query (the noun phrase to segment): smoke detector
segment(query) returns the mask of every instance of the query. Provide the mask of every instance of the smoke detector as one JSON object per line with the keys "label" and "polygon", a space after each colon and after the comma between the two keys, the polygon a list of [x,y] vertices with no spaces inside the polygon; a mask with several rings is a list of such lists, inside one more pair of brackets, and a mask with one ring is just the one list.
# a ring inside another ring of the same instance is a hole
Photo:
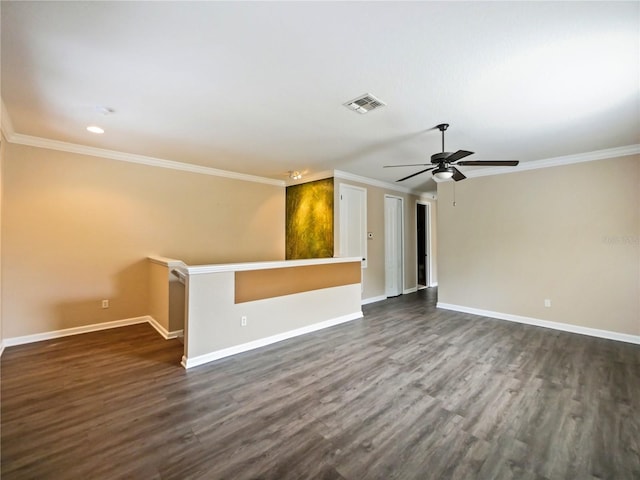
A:
{"label": "smoke detector", "polygon": [[367,93],[356,98],[343,104],[343,105],[352,110],[358,113],[363,114],[367,113],[372,110],[386,106],[384,102],[372,95]]}

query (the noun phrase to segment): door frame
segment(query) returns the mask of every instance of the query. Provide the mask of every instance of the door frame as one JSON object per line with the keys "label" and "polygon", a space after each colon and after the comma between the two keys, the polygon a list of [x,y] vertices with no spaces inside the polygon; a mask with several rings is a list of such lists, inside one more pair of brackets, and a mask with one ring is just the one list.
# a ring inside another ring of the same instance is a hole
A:
{"label": "door frame", "polygon": [[400,196],[385,194],[384,197],[384,217],[385,239],[385,297],[388,293],[386,286],[387,284],[386,280],[387,270],[387,230],[389,226],[387,222],[386,209],[386,205],[387,199],[400,200],[400,209],[399,222],[400,240],[399,244],[400,252],[400,263],[399,267],[400,273],[400,295],[405,294],[405,245],[404,247],[405,239],[405,222],[404,215],[405,211],[404,204],[404,198]]}
{"label": "door frame", "polygon": [[[428,288],[434,286],[432,279],[433,266],[432,249],[431,208],[432,204],[423,200],[416,200],[416,214],[418,210],[417,205],[419,204],[425,206],[425,250],[427,254],[428,260],[425,266],[426,270],[427,284],[424,288]],[[416,286],[418,286],[418,263],[416,258]],[[417,236],[417,214],[416,216],[416,238]],[[417,244],[416,246],[416,256],[417,258]]]}
{"label": "door frame", "polygon": [[347,223],[347,217],[344,213],[344,205],[342,196],[346,188],[354,191],[358,191],[362,195],[364,200],[361,206],[361,215],[364,229],[363,234],[363,238],[360,239],[362,250],[361,254],[363,258],[361,268],[366,270],[368,262],[368,246],[366,237],[367,233],[367,189],[365,188],[343,183],[340,183],[338,188],[339,214],[339,242],[340,256],[345,256],[345,252],[344,243],[346,238],[344,232],[346,232],[348,228]]}

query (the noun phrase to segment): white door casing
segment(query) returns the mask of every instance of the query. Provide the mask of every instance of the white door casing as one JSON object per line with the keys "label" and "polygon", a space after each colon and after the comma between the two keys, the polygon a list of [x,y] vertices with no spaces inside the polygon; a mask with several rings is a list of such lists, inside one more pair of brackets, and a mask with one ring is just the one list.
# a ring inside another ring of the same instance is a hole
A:
{"label": "white door casing", "polygon": [[339,256],[344,257],[358,257],[362,258],[362,268],[367,268],[367,215],[366,211],[367,201],[367,189],[344,184],[340,184],[339,191],[339,199],[340,203],[339,212],[340,251]]}
{"label": "white door casing", "polygon": [[385,207],[384,213],[385,221],[385,295],[388,297],[396,296],[402,294],[404,289],[403,282],[404,273],[403,268],[404,263],[403,259],[404,255],[403,248],[404,231],[403,212],[404,203],[403,198],[389,195],[385,195],[384,203]]}
{"label": "white door casing", "polygon": [[[420,239],[418,237],[417,242],[424,242],[426,260],[425,271],[425,275],[426,287],[432,287],[432,267],[433,263],[431,247],[432,246],[431,235],[431,206],[430,202],[418,201],[416,203],[416,211],[418,211],[417,205],[422,205],[425,207],[424,214],[424,221],[425,225],[424,238]],[[418,272],[416,272],[416,277],[418,280]]]}

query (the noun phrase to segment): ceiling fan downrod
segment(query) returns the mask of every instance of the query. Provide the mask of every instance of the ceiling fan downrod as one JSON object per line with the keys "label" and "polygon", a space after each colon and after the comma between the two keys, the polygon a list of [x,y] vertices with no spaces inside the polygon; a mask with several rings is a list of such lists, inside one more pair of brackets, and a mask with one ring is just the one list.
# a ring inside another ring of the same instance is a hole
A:
{"label": "ceiling fan downrod", "polygon": [[447,129],[449,126],[449,124],[444,123],[436,126],[441,132],[442,140],[442,153],[446,152],[445,151],[444,133]]}

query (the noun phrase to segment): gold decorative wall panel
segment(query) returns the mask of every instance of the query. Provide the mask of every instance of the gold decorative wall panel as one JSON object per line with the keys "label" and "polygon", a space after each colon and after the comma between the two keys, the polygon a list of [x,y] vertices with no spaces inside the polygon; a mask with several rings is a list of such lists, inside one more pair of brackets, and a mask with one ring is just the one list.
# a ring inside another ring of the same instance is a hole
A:
{"label": "gold decorative wall panel", "polygon": [[332,178],[287,187],[286,192],[286,259],[330,258],[334,256],[334,233],[333,229],[334,217],[334,182]]}

